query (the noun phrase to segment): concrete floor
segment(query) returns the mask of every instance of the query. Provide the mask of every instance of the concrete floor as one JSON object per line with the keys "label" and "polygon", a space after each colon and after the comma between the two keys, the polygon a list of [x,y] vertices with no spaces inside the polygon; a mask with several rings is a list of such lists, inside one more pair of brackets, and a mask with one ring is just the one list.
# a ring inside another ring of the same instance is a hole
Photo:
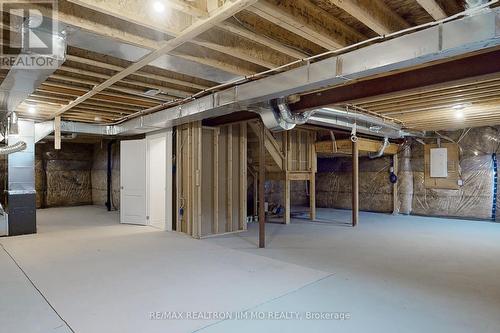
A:
{"label": "concrete floor", "polygon": [[[247,233],[197,241],[180,234],[157,231],[147,227],[118,225],[118,214],[105,212],[101,207],[83,207],[39,210],[39,234],[12,238],[0,238],[0,243],[9,254],[0,248],[0,332],[70,332],[64,321],[76,332],[333,332],[423,332],[500,332],[500,225],[491,223],[362,213],[360,226],[353,229],[343,222],[349,219],[349,211],[319,210],[318,216],[331,221],[312,222],[295,218],[290,226],[267,224],[267,249],[257,249],[257,226],[251,224]],[[150,312],[183,311],[229,311],[246,311],[259,315],[291,315],[293,320],[219,320],[212,318],[184,320],[150,320]],[[351,316],[346,320],[305,320],[308,312]],[[29,282],[9,255],[13,257],[34,284]],[[296,312],[303,320],[292,317]]]}

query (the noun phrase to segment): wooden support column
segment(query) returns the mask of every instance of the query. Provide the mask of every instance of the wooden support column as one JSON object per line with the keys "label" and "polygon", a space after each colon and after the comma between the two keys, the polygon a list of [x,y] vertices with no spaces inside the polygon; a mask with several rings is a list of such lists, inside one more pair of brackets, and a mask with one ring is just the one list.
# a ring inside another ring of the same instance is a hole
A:
{"label": "wooden support column", "polygon": [[239,230],[247,230],[246,216],[247,218],[247,166],[247,126],[246,121],[240,124],[240,143],[239,147],[240,157],[240,177],[239,186],[240,190],[239,197],[239,205],[240,215]]}
{"label": "wooden support column", "polygon": [[283,133],[283,150],[284,156],[283,167],[285,176],[284,179],[284,207],[285,205],[284,222],[286,224],[290,224],[291,212],[290,189],[289,165],[288,161],[289,149],[289,142],[288,144],[289,136],[289,131]]}
{"label": "wooden support column", "polygon": [[315,174],[313,171],[310,175],[310,186],[309,190],[310,198],[310,219],[315,221],[316,217],[316,193]]}
{"label": "wooden support column", "polygon": [[213,178],[214,176],[213,182],[214,186],[213,191],[213,221],[212,232],[215,234],[219,233],[219,220],[218,222],[219,216],[219,142],[220,128],[214,128],[214,157]]}
{"label": "wooden support column", "polygon": [[227,215],[226,232],[233,232],[233,144],[232,125],[229,125],[227,132]]}
{"label": "wooden support column", "polygon": [[62,117],[58,116],[54,118],[54,133],[55,137],[54,142],[54,147],[56,150],[60,150],[61,148],[61,118]]}
{"label": "wooden support column", "polygon": [[316,186],[315,182],[316,168],[316,157],[315,146],[314,141],[315,143],[315,137],[313,137],[314,133],[309,133],[307,142],[309,154],[309,160],[308,165],[309,163],[310,179],[309,181],[310,185],[309,189],[310,201],[310,219],[315,221],[316,217]]}
{"label": "wooden support column", "polygon": [[[399,214],[399,207],[398,188],[398,182],[397,182],[393,184],[393,214],[395,215]],[[399,165],[398,164],[398,154],[394,154],[396,155],[393,155],[393,170],[394,174],[398,174]]]}
{"label": "wooden support column", "polygon": [[352,226],[354,227],[357,225],[359,217],[359,158],[358,143],[353,141],[352,148]]}
{"label": "wooden support column", "polygon": [[259,248],[265,248],[265,189],[264,185],[265,179],[265,126],[262,122],[261,126],[261,135],[259,139],[259,196],[258,194],[259,202]]}

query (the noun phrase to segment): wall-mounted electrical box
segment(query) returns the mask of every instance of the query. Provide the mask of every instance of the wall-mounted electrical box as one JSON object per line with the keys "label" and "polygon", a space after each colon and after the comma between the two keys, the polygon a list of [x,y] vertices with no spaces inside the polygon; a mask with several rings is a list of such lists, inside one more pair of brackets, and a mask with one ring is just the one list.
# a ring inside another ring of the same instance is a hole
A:
{"label": "wall-mounted electrical box", "polygon": [[430,178],[444,178],[448,177],[448,158],[447,154],[448,148],[430,148]]}
{"label": "wall-mounted electrical box", "polygon": [[459,146],[454,143],[443,143],[439,146],[436,144],[426,144],[424,147],[424,184],[426,189],[459,189],[460,187],[458,180],[461,179],[460,174],[460,161]]}

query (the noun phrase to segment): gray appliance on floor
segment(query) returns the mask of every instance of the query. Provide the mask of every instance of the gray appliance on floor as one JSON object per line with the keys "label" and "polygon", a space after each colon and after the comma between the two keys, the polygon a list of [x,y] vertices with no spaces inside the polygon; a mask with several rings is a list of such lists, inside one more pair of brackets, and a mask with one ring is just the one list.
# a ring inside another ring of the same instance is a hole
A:
{"label": "gray appliance on floor", "polygon": [[18,119],[16,124],[17,129],[8,135],[8,146],[0,148],[2,152],[8,156],[8,190],[6,191],[7,199],[7,206],[0,211],[0,236],[4,235],[12,236],[36,233],[36,202],[35,179],[35,129],[34,122],[30,120]]}

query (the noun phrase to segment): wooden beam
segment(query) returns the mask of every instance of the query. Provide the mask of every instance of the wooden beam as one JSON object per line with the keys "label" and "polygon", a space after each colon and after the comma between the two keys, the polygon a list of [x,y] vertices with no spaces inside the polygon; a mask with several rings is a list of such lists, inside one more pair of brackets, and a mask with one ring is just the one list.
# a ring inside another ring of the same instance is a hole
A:
{"label": "wooden beam", "polygon": [[358,144],[356,140],[352,145],[352,226],[354,227],[358,224],[359,216],[359,165]]}
{"label": "wooden beam", "polygon": [[[317,153],[330,154],[334,152],[345,154],[350,154],[352,150],[353,142],[349,139],[342,140],[336,140],[336,150],[334,146],[334,142],[330,140],[324,141],[320,141],[315,143],[315,149]],[[383,141],[380,141],[362,138],[358,138],[358,142],[357,146],[359,151],[368,152],[378,152]],[[389,155],[393,155],[397,153],[399,149],[399,145],[391,143],[385,148],[384,154]]]}
{"label": "wooden beam", "polygon": [[327,0],[332,4],[342,9],[379,34],[382,35],[408,28],[410,25],[382,1],[380,0]]}
{"label": "wooden beam", "polygon": [[445,12],[435,0],[417,0],[418,3],[436,20],[440,20],[446,18],[447,16]]}
{"label": "wooden beam", "polygon": [[490,52],[472,55],[468,57],[457,59],[442,63],[435,64],[431,64],[411,70],[365,80],[324,90],[319,94],[316,92],[302,95],[300,101],[289,106],[293,111],[297,111],[315,108],[319,106],[340,104],[370,97],[424,87],[427,86],[491,74],[500,72],[500,50],[496,50]]}
{"label": "wooden beam", "polygon": [[309,2],[304,0],[297,0],[292,2],[285,1],[281,2],[279,6],[266,1],[260,1],[253,6],[248,8],[248,10],[265,19],[274,23],[295,34],[311,41],[329,50],[333,50],[364,40],[366,37],[361,34],[330,14]]}
{"label": "wooden beam", "polygon": [[107,80],[95,87],[90,91],[78,98],[68,105],[59,110],[55,115],[60,115],[77,105],[92,97],[100,92],[139,70],[153,61],[196,37],[202,33],[248,6],[256,2],[256,0],[238,0],[236,1],[227,3],[218,9],[213,15],[206,19],[200,20],[184,30],[179,36],[163,43],[158,49],[145,56],[122,71],[117,73]]}
{"label": "wooden beam", "polygon": [[259,202],[259,248],[265,248],[265,218],[266,220],[265,211],[265,126],[262,122],[261,127],[261,135],[259,138],[259,196],[258,194]]}

